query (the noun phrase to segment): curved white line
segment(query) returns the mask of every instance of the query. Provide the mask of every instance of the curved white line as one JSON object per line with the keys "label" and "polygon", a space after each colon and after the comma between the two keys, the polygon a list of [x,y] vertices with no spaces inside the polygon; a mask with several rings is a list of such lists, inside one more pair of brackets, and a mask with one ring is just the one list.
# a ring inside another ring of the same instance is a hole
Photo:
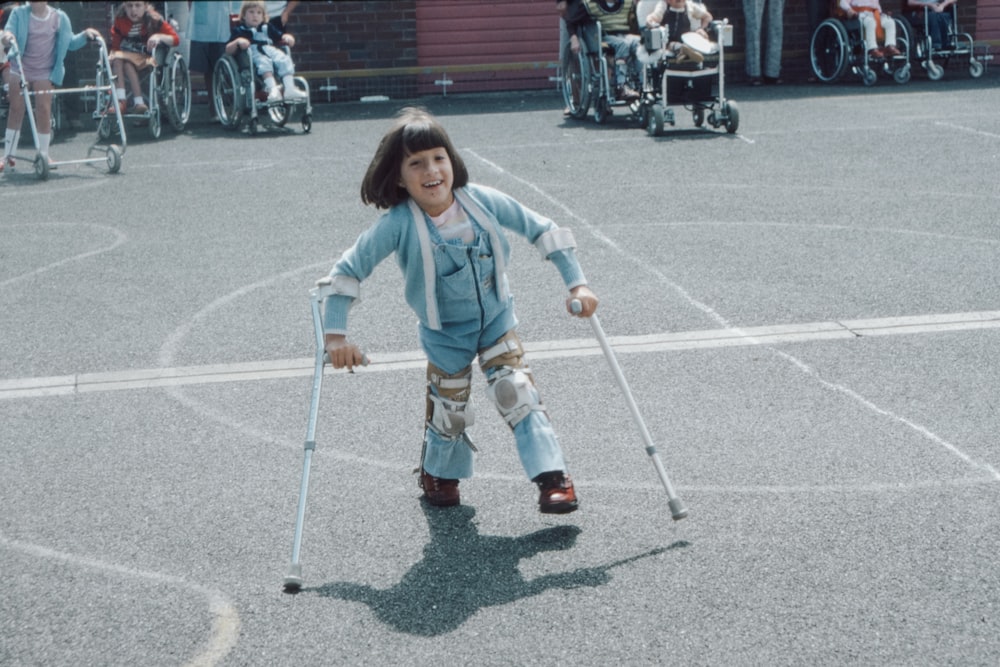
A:
{"label": "curved white line", "polygon": [[234,606],[220,591],[189,582],[179,577],[151,571],[138,570],[117,564],[58,551],[38,545],[10,539],[0,534],[0,544],[33,556],[45,559],[62,561],[73,565],[184,588],[194,591],[206,599],[213,618],[211,635],[203,648],[185,664],[195,667],[209,667],[217,663],[229,654],[238,641],[240,624],[240,618]]}
{"label": "curved white line", "polygon": [[[97,255],[109,252],[117,248],[126,242],[128,238],[124,233],[117,229],[109,226],[89,223],[36,223],[30,226],[36,227],[44,225],[53,226],[82,226],[94,228],[110,232],[115,238],[114,242],[107,246],[68,257],[20,275],[0,281],[0,288],[52,270],[72,262],[79,261]],[[29,226],[27,225],[5,225],[4,227]]]}

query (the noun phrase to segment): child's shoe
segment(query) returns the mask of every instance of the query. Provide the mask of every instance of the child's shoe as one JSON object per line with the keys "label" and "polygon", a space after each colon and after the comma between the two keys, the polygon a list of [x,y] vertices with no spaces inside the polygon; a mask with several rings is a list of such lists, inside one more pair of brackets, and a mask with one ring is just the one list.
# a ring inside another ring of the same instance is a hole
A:
{"label": "child's shoe", "polygon": [[142,103],[137,103],[132,107],[132,112],[136,114],[144,114],[148,112],[150,108],[146,104]]}
{"label": "child's shoe", "polygon": [[432,506],[441,507],[457,506],[460,502],[458,479],[445,479],[434,477],[421,468],[418,484],[424,491],[424,496]]}
{"label": "child's shoe", "polygon": [[306,99],[307,95],[305,91],[301,90],[294,86],[285,89],[284,94],[284,100],[301,100]]}
{"label": "child's shoe", "polygon": [[279,87],[275,85],[275,86],[270,89],[267,96],[267,101],[270,103],[282,102],[283,98],[282,93]]}
{"label": "child's shoe", "polygon": [[563,514],[573,512],[578,508],[578,504],[571,478],[561,471],[551,471],[536,476],[533,480],[538,486],[540,490],[539,503],[539,509],[540,513]]}
{"label": "child's shoe", "polygon": [[6,170],[4,169],[9,167],[9,171],[13,172],[16,164],[14,157],[7,157],[0,160],[0,173],[2,173]]}
{"label": "child's shoe", "polygon": [[887,45],[883,48],[883,52],[886,57],[894,57],[902,55],[900,50],[896,46],[892,45]]}
{"label": "child's shoe", "polygon": [[882,60],[884,57],[884,53],[881,49],[877,48],[873,48],[868,51],[868,56],[869,60]]}

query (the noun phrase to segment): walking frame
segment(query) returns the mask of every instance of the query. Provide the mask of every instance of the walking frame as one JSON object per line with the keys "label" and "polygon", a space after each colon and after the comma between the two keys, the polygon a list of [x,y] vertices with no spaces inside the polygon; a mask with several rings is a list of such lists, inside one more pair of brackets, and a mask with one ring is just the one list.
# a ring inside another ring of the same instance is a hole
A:
{"label": "walking frame", "polygon": [[[40,153],[39,133],[31,100],[35,95],[42,94],[52,95],[81,94],[92,94],[98,91],[107,89],[113,95],[114,79],[111,68],[108,51],[104,39],[98,35],[94,40],[98,42],[100,49],[99,62],[98,66],[105,69],[108,85],[100,87],[90,86],[67,88],[58,88],[40,93],[29,90],[21,60],[20,50],[16,42],[12,40],[10,53],[16,60],[20,74],[20,91],[25,101],[25,112],[29,121],[36,152],[33,162],[34,172],[39,179],[44,180],[48,178],[50,170],[62,165],[99,163],[106,162],[109,173],[116,173],[120,170],[122,159],[126,150],[126,136],[122,116],[116,104],[115,113],[122,142],[120,147],[114,144],[105,145],[98,143],[91,145],[87,153],[88,157],[81,159],[58,161],[50,161]],[[91,157],[92,153],[104,150],[104,157]]]}

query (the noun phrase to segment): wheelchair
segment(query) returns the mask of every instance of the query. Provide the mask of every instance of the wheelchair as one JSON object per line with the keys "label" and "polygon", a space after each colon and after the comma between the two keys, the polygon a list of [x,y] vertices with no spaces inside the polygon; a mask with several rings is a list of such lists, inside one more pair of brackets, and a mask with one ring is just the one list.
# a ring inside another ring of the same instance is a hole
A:
{"label": "wheelchair", "polygon": [[[643,41],[639,48],[639,60],[643,65],[642,93],[636,114],[637,119],[650,136],[661,136],[665,123],[674,126],[676,122],[674,111],[669,105],[680,105],[691,112],[695,127],[703,127],[706,122],[714,128],[724,127],[729,134],[735,133],[739,126],[739,110],[735,101],[725,98],[725,47],[732,45],[733,28],[727,19],[712,21],[707,31],[717,41],[708,43],[693,32],[682,36],[687,52],[699,54],[697,59],[682,60],[666,50],[668,37],[664,28],[643,28]],[[642,26],[656,2],[642,0],[636,9]]]}
{"label": "wheelchair", "polygon": [[813,73],[819,82],[832,83],[840,79],[848,70],[860,77],[865,86],[870,86],[877,82],[879,69],[898,84],[906,84],[911,78],[910,56],[913,42],[912,30],[906,19],[882,13],[881,21],[890,20],[895,22],[897,47],[902,54],[881,59],[871,59],[863,39],[861,22],[858,17],[849,18],[838,16],[831,16],[820,23],[813,32],[810,43],[810,62]]}
{"label": "wheelchair", "polygon": [[[603,29],[599,21],[595,21],[595,41],[600,51],[594,52],[592,44],[582,28],[577,35],[582,48],[578,54],[569,54],[563,66],[562,91],[569,116],[575,119],[584,119],[593,106],[595,123],[604,124],[613,114],[613,107],[627,106],[633,113],[637,108],[636,101],[617,98],[617,88],[614,82],[616,58],[614,48],[605,41]],[[626,85],[635,90],[640,90],[641,82],[633,62],[627,62],[626,67]]]}
{"label": "wheelchair", "polygon": [[933,81],[939,80],[944,76],[945,68],[954,60],[960,63],[967,63],[969,75],[973,78],[980,78],[985,70],[984,62],[975,56],[975,42],[970,34],[958,31],[957,5],[953,4],[947,11],[950,18],[947,34],[942,45],[935,48],[931,35],[925,26],[929,25],[931,9],[927,7],[909,12],[910,33],[914,35],[913,50],[914,58],[926,72],[929,79]]}
{"label": "wheelchair", "polygon": [[[213,99],[220,122],[226,130],[237,130],[245,124],[250,135],[259,133],[261,118],[269,127],[284,128],[296,107],[302,107],[301,124],[304,133],[311,132],[312,114],[310,88],[308,82],[301,76],[294,76],[295,86],[306,95],[300,99],[291,99],[269,102],[263,84],[263,79],[255,70],[252,59],[246,50],[238,50],[234,55],[224,54],[216,63],[213,75]],[[291,51],[285,46],[286,54]]]}
{"label": "wheelchair", "polygon": [[[142,113],[126,112],[121,114],[122,118],[144,123],[153,139],[160,139],[165,118],[176,132],[183,132],[189,120],[192,100],[190,76],[186,62],[177,48],[161,45],[156,48],[153,56],[155,65],[140,72],[140,77],[147,89],[148,111]],[[99,67],[95,80],[98,91],[93,119],[97,122],[98,136],[103,140],[109,138],[115,130],[113,115],[107,111],[116,103],[115,85],[110,85],[110,94],[103,89],[105,74]]]}

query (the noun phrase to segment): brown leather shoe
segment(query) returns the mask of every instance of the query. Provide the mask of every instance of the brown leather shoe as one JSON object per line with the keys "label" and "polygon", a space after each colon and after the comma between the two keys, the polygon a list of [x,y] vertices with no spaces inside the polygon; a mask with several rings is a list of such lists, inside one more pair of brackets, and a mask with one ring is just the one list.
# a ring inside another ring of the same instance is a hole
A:
{"label": "brown leather shoe", "polygon": [[560,471],[554,471],[541,474],[532,479],[540,488],[539,505],[540,513],[563,514],[573,512],[578,508],[578,503],[570,476]]}
{"label": "brown leather shoe", "polygon": [[438,507],[446,507],[455,506],[460,503],[460,499],[457,479],[445,479],[434,477],[421,469],[418,485],[424,490],[424,496],[429,504]]}
{"label": "brown leather shoe", "polygon": [[869,60],[882,60],[884,57],[884,53],[881,49],[873,48],[868,51],[868,56]]}
{"label": "brown leather shoe", "polygon": [[902,55],[901,51],[897,47],[893,45],[887,45],[883,47],[883,52],[886,57],[894,57]]}

